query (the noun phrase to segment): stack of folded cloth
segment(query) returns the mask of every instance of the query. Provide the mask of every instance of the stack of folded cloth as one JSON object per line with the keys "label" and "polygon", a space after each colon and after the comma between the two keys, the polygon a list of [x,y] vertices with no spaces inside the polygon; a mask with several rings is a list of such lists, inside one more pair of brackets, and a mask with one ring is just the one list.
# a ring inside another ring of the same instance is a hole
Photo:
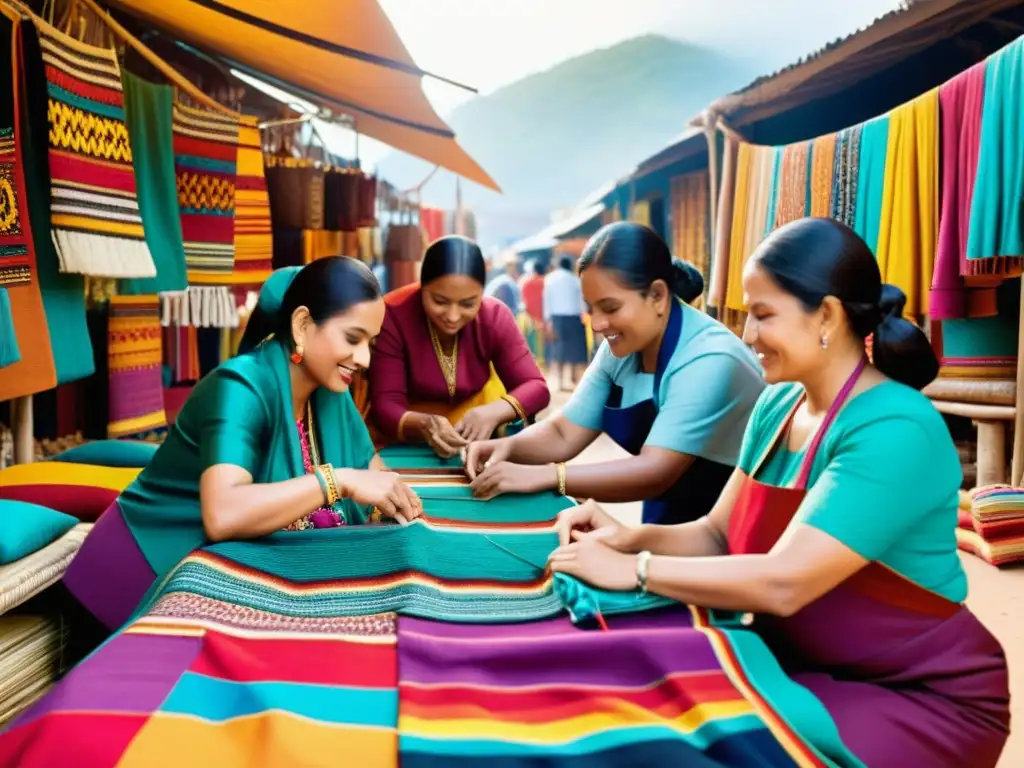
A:
{"label": "stack of folded cloth", "polygon": [[1024,489],[1001,485],[978,487],[968,494],[962,492],[958,521],[957,537],[959,548],[980,557],[991,565],[1002,566],[1024,562]]}
{"label": "stack of folded cloth", "polygon": [[11,719],[44,695],[63,673],[63,651],[68,637],[60,618],[9,614],[0,618],[0,725]]}

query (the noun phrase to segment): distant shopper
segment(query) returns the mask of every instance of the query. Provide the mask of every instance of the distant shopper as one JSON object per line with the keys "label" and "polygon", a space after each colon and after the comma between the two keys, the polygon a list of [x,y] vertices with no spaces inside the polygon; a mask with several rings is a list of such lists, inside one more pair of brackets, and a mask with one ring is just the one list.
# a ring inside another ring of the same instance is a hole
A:
{"label": "distant shopper", "polygon": [[518,284],[519,275],[517,258],[514,253],[500,255],[495,260],[496,266],[502,271],[488,281],[483,295],[498,299],[512,311],[513,315],[518,316],[522,303],[521,294]]}
{"label": "distant shopper", "polygon": [[551,337],[551,371],[557,373],[560,390],[571,390],[582,376],[588,361],[586,330],[583,323],[584,304],[579,278],[573,270],[573,259],[564,255],[559,261],[557,268],[544,278],[543,303],[544,319]]}

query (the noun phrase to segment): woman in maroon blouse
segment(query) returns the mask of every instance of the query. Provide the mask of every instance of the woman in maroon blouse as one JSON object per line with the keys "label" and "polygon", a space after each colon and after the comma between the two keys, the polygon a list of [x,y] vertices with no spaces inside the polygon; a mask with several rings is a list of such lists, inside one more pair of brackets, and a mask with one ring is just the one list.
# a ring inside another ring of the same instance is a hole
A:
{"label": "woman in maroon blouse", "polygon": [[369,385],[371,421],[387,442],[426,442],[442,457],[454,456],[470,442],[488,438],[501,426],[530,419],[549,404],[549,389],[510,310],[499,300],[483,296],[486,274],[484,260],[478,244],[463,237],[451,236],[434,241],[426,250],[421,268],[421,282],[386,295],[387,313],[371,359]]}

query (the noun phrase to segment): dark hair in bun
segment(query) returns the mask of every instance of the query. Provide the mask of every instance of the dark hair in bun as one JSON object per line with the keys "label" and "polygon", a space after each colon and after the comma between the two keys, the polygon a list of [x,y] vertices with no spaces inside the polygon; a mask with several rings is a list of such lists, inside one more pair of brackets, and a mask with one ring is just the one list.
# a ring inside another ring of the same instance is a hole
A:
{"label": "dark hair in bun", "polygon": [[888,377],[919,390],[934,380],[938,373],[939,363],[929,341],[921,329],[902,317],[906,298],[899,288],[882,282],[876,259],[863,239],[847,226],[833,219],[804,218],[781,227],[766,238],[750,259],[764,270],[787,292],[794,296],[810,311],[816,310],[827,296],[833,296],[842,303],[854,335],[864,340],[873,333],[873,362],[876,368]]}
{"label": "dark hair in bun", "polygon": [[674,259],[665,241],[649,228],[632,222],[617,222],[603,227],[588,241],[578,262],[577,270],[580,275],[592,265],[613,272],[622,284],[643,294],[648,293],[653,283],[658,280],[665,282],[671,292],[685,302],[690,303],[702,295],[704,288],[704,281],[699,271],[690,264]]}
{"label": "dark hair in bun", "polygon": [[477,243],[465,237],[457,235],[448,235],[435,240],[426,248],[421,266],[420,281],[424,286],[438,279],[451,275],[459,275],[468,276],[482,286],[486,284],[486,268],[482,251]]}

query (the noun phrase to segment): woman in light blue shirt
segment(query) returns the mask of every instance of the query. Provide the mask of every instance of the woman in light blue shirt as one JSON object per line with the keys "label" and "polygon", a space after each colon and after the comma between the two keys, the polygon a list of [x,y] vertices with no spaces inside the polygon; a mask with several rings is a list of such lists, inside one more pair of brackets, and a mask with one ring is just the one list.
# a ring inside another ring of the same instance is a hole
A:
{"label": "woman in light blue shirt", "polygon": [[[764,385],[760,366],[752,352],[722,324],[688,305],[703,293],[703,279],[693,267],[674,260],[665,242],[649,228],[626,221],[604,227],[587,244],[578,266],[584,297],[589,307],[593,329],[606,339],[563,412],[533,425],[514,437],[471,444],[465,460],[475,495],[486,498],[509,492],[523,493],[551,489],[569,495],[611,502],[644,501],[644,521],[669,524],[696,519],[708,513],[738,461],[745,426]],[[604,432],[633,456],[608,462],[565,466]]]}

